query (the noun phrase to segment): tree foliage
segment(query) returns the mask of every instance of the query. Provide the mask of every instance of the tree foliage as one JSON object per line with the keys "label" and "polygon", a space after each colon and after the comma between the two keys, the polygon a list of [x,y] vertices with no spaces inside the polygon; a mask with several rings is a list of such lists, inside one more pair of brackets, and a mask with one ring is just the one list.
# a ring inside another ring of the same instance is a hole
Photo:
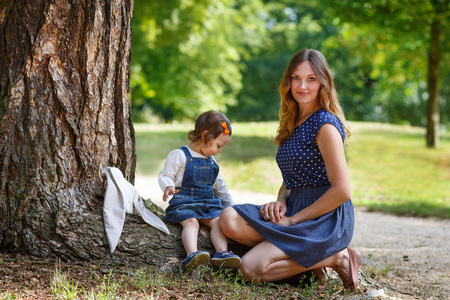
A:
{"label": "tree foliage", "polygon": [[[427,146],[432,147],[438,144],[439,107],[443,108],[444,114],[444,122],[448,122],[448,108],[444,99],[448,99],[449,94],[438,85],[439,78],[448,78],[450,71],[448,64],[442,63],[449,60],[449,37],[445,34],[449,24],[448,20],[450,16],[450,2],[443,0],[430,0],[426,1],[418,0],[408,1],[404,0],[350,1],[346,0],[340,2],[340,6],[327,6],[326,1],[319,1],[324,8],[341,21],[351,34],[342,36],[346,40],[362,48],[350,47],[364,66],[368,69],[368,82],[372,81],[374,90],[373,101],[376,105],[374,112],[389,122],[407,122],[417,125],[427,125]],[[443,97],[439,98],[439,91]]]}
{"label": "tree foliage", "polygon": [[200,1],[180,0],[146,2],[137,0],[133,25],[132,86],[133,109],[140,110],[146,105],[156,114],[167,120],[189,118],[206,109],[218,109],[226,112],[230,118],[242,121],[276,120],[279,105],[278,86],[285,67],[294,53],[303,48],[317,49],[324,53],[333,72],[345,112],[350,120],[359,120],[404,123],[423,126],[427,121],[426,104],[429,97],[427,73],[431,21],[439,20],[442,30],[440,42],[441,60],[439,67],[439,107],[441,111],[441,123],[446,124],[450,122],[449,88],[443,83],[450,79],[450,65],[441,62],[449,61],[450,40],[448,35],[449,3],[443,0],[411,1],[402,0],[342,1],[338,3],[322,0],[305,1],[283,0]]}
{"label": "tree foliage", "polygon": [[259,0],[243,0],[239,1],[225,0],[218,1],[206,0],[197,1],[191,0],[151,1],[136,0],[135,4],[136,8],[133,21],[132,78],[131,83],[133,104],[139,109],[148,104],[154,113],[168,121],[185,117],[194,118],[200,111],[208,109],[226,110],[226,105],[235,103],[237,94],[242,86],[241,59],[251,51],[259,47],[264,24],[257,12],[262,8]]}

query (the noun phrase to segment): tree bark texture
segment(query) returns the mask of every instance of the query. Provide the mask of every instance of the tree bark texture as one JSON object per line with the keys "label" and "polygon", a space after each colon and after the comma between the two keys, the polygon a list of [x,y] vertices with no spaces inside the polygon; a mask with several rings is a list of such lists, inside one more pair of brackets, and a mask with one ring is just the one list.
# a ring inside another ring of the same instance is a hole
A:
{"label": "tree bark texture", "polygon": [[[180,263],[186,256],[181,237],[182,228],[180,224],[165,222],[171,234],[168,235],[148,225],[138,215],[127,214],[123,231],[116,249],[114,253],[103,256],[102,263],[115,265],[122,264],[138,266],[147,264],[156,266],[162,270],[167,271],[176,272],[180,270]],[[197,244],[199,250],[208,251],[212,256],[215,252],[210,237],[210,230],[205,226],[201,225]],[[228,249],[241,256],[245,254],[250,248],[229,239]],[[149,210],[162,218],[164,215],[164,210],[149,200],[143,200]]]}
{"label": "tree bark texture", "polygon": [[[102,214],[103,199],[106,185],[104,174],[106,167],[113,166],[120,168],[126,179],[133,183],[136,162],[134,136],[128,96],[131,36],[131,19],[134,0],[0,0],[0,210],[0,249],[13,252],[21,251],[41,257],[59,257],[72,260],[102,258],[109,253],[104,230]],[[123,251],[129,251],[133,246],[123,246]]]}
{"label": "tree bark texture", "polygon": [[427,121],[426,142],[427,148],[435,148],[439,147],[439,91],[438,87],[439,69],[439,64],[441,57],[440,42],[441,30],[441,21],[438,19],[434,19],[431,26],[430,45],[430,49],[428,63],[428,92],[429,98],[427,104]]}

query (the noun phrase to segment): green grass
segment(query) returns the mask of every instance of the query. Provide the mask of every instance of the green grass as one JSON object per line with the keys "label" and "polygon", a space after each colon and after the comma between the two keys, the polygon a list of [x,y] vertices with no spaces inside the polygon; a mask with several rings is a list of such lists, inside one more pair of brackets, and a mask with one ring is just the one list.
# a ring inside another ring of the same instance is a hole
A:
{"label": "green grass", "polygon": [[[365,206],[373,210],[379,210],[397,214],[429,217],[450,218],[450,133],[441,134],[440,148],[436,149],[425,148],[424,130],[420,128],[373,123],[351,123],[352,135],[348,142],[346,152],[352,188],[352,199],[355,205]],[[276,147],[271,138],[276,134],[277,122],[264,122],[262,123],[233,123],[233,136],[231,141],[216,158],[221,168],[221,173],[230,188],[248,190],[256,192],[276,194],[281,183],[281,175],[275,161]],[[188,143],[186,135],[193,125],[179,124],[136,124],[137,173],[156,176],[162,168],[165,158],[170,151]]]}
{"label": "green grass", "polygon": [[352,197],[357,205],[366,206],[374,210],[380,210],[398,214],[428,217],[433,216],[443,218],[450,218],[450,141],[448,133],[442,135],[440,149],[426,149],[423,129],[406,126],[396,126],[385,124],[363,123],[353,123],[352,128],[352,135],[347,148],[347,157],[352,187]]}
{"label": "green grass", "polygon": [[[252,283],[245,280],[240,273],[230,269],[213,269],[208,266],[203,266],[193,272],[163,272],[154,267],[135,269],[124,271],[122,267],[105,275],[92,277],[89,283],[89,287],[85,287],[82,283],[72,278],[68,271],[63,271],[57,266],[53,274],[51,286],[51,299],[85,299],[89,300],[100,299],[179,299],[278,299],[282,298],[291,299],[318,299],[331,299],[338,294],[345,297],[348,292],[342,290],[340,279],[330,279],[329,284],[325,290],[318,292],[317,283],[313,277],[305,275],[289,281],[274,283]],[[0,299],[15,299],[16,296],[21,297],[22,293],[13,296],[10,292],[2,294],[0,289]]]}

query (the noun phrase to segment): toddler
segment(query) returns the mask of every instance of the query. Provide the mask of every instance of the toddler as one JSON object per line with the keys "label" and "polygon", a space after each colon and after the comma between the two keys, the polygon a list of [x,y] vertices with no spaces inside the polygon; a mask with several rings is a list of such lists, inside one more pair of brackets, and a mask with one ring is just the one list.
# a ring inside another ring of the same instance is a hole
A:
{"label": "toddler", "polygon": [[187,256],[181,263],[188,269],[194,269],[210,260],[210,254],[205,251],[198,251],[197,242],[200,223],[211,228],[211,240],[216,252],[211,260],[212,265],[219,267],[237,268],[241,263],[240,257],[227,250],[227,239],[219,228],[219,216],[223,208],[234,205],[223,178],[219,173],[219,167],[213,156],[221,152],[222,148],[230,142],[232,131],[228,118],[222,113],[215,111],[208,111],[203,113],[196,119],[195,128],[188,133],[189,144],[169,153],[165,162],[164,169],[160,172],[158,180],[161,188],[164,192],[163,201],[167,201],[172,196],[166,209],[166,219],[171,222],[179,223],[183,226],[182,235],[182,240]]}

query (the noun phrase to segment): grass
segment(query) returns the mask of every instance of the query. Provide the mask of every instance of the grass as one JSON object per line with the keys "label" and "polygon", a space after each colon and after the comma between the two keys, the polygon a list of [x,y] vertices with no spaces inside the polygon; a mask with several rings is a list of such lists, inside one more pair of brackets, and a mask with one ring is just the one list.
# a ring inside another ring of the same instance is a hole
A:
{"label": "grass", "polygon": [[[342,289],[340,280],[330,279],[327,289],[319,291],[313,278],[305,275],[289,282],[279,283],[252,283],[245,280],[240,273],[230,269],[213,269],[208,266],[203,266],[193,272],[167,273],[162,272],[155,268],[143,268],[130,272],[119,274],[111,272],[101,277],[96,276],[90,289],[85,288],[82,283],[70,277],[68,273],[61,271],[60,267],[56,266],[51,283],[51,299],[101,299],[105,300],[112,299],[189,299],[193,298],[208,299],[278,299],[282,298],[291,299],[330,299],[338,295],[346,297],[348,292]],[[21,296],[20,293],[15,295],[5,293],[2,299],[16,299]]]}
{"label": "grass", "polygon": [[408,215],[428,217],[450,218],[450,138],[449,133],[442,135],[440,149],[429,149],[425,148],[424,129],[407,126],[395,126],[386,124],[356,123],[352,125],[353,133],[347,148],[347,158],[352,186],[352,196],[357,205],[366,206],[374,210],[380,210],[401,215]]}
{"label": "grass", "polygon": [[[355,205],[368,207],[369,209],[404,215],[427,217],[450,218],[450,133],[441,134],[441,143],[439,149],[429,149],[425,148],[424,129],[415,127],[373,123],[351,123],[352,135],[347,144],[346,152],[352,188],[352,199]],[[233,139],[216,158],[221,168],[221,173],[230,188],[265,193],[276,194],[281,183],[281,175],[275,161],[277,148],[270,138],[276,134],[277,122],[263,122],[261,123],[233,123]],[[135,124],[136,135],[137,173],[156,176],[163,167],[164,160],[170,151],[187,144],[186,135],[193,125],[179,124]]]}

